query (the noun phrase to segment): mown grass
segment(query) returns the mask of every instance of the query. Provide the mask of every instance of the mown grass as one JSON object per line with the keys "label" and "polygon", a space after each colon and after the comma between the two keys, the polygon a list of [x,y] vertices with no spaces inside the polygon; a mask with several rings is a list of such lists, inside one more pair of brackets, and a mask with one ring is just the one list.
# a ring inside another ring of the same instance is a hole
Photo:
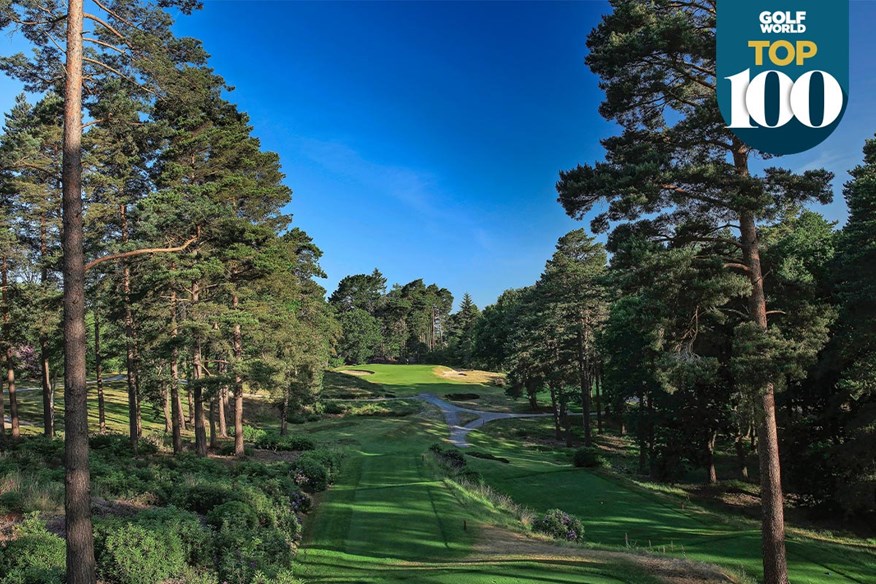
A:
{"label": "mown grass", "polygon": [[[761,571],[759,523],[753,521],[705,509],[691,503],[683,491],[676,495],[672,489],[651,490],[613,472],[573,468],[570,463],[571,451],[534,441],[527,443],[522,436],[546,435],[551,431],[551,420],[515,420],[495,422],[468,436],[473,445],[494,455],[509,458],[509,464],[480,459],[470,461],[470,466],[479,472],[491,486],[522,504],[539,511],[559,507],[584,519],[587,541],[605,545],[640,548],[721,565],[759,577]],[[790,580],[796,584],[820,584],[834,582],[846,584],[876,582],[876,549],[863,545],[856,547],[807,537],[792,531],[788,539]]]}
{"label": "mown grass", "polygon": [[488,501],[474,498],[436,474],[425,454],[428,445],[446,434],[446,426],[435,416],[426,415],[407,418],[342,419],[305,425],[309,434],[318,440],[339,440],[348,449],[359,453],[349,457],[339,482],[318,501],[317,508],[305,525],[305,537],[296,574],[308,582],[396,582],[455,583],[586,582],[601,584],[624,582],[646,584],[654,580],[622,562],[585,562],[579,559],[546,562],[530,558],[470,558],[473,547],[487,522],[494,523],[502,512],[491,508]]}

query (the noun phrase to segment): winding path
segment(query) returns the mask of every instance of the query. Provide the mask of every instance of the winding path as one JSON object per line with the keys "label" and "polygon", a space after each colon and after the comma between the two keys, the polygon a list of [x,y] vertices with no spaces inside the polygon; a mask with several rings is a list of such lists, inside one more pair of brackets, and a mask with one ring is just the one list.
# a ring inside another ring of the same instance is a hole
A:
{"label": "winding path", "polygon": [[[471,445],[467,442],[467,434],[491,421],[503,419],[549,417],[553,415],[549,413],[537,414],[518,414],[476,410],[457,406],[440,398],[433,394],[427,393],[421,393],[416,398],[436,406],[441,410],[450,429],[450,440],[453,445],[464,449]],[[478,418],[464,425],[460,425],[459,413],[477,414]]]}

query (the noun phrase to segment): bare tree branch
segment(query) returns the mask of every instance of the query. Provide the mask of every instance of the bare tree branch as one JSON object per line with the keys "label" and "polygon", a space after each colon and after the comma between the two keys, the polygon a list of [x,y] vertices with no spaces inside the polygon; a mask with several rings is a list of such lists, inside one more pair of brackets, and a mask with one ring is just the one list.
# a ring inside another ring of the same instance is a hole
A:
{"label": "bare tree branch", "polygon": [[184,251],[199,238],[195,236],[186,241],[184,244],[175,247],[159,248],[147,248],[105,256],[94,260],[86,264],[85,269],[87,271],[96,266],[102,263],[148,254],[165,253],[174,253]]}

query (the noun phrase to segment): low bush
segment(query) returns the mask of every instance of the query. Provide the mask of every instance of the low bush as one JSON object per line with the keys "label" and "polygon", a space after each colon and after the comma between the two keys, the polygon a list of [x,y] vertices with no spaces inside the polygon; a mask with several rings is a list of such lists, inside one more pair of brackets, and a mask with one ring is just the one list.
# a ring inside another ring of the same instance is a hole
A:
{"label": "low bush", "polygon": [[573,466],[581,468],[594,468],[604,466],[606,462],[605,458],[600,454],[598,448],[588,447],[583,447],[576,450],[573,455]]}
{"label": "low bush", "polygon": [[162,531],[135,523],[112,522],[98,532],[102,540],[95,547],[99,550],[98,561],[98,570],[103,580],[120,584],[153,584],[181,574],[186,567],[186,558],[182,543],[178,537],[173,537]]}
{"label": "low bush", "polygon": [[16,528],[16,537],[0,548],[0,584],[58,584],[64,582],[66,554],[64,540],[57,536],[48,532],[42,522],[32,515]]}
{"label": "low bush", "polygon": [[215,507],[232,500],[240,499],[229,487],[223,484],[209,483],[197,483],[192,485],[180,485],[171,498],[171,502],[178,507],[203,515],[208,515]]}
{"label": "low bush", "polygon": [[252,529],[259,525],[259,518],[255,510],[249,505],[240,501],[230,501],[217,506],[211,510],[207,518],[207,523],[217,529],[225,525],[235,528]]}
{"label": "low bush", "polygon": [[291,474],[295,482],[300,488],[309,493],[324,491],[329,486],[329,470],[317,460],[301,456],[293,465]]}
{"label": "low bush", "polygon": [[136,516],[136,522],[141,525],[159,533],[166,538],[175,538],[180,541],[187,563],[196,566],[209,564],[211,557],[212,536],[209,530],[203,526],[198,516],[193,513],[172,506],[167,507],[157,507],[143,511]]}
{"label": "low bush", "polygon": [[552,509],[547,512],[541,517],[535,520],[532,525],[534,530],[548,535],[554,538],[572,542],[581,542],[584,538],[584,527],[581,521],[576,517],[559,509]]}
{"label": "low bush", "polygon": [[347,411],[348,407],[345,405],[335,401],[326,401],[324,405],[324,413],[330,415],[337,415],[345,413]]}
{"label": "low bush", "polygon": [[287,573],[294,556],[293,542],[278,529],[261,527],[251,530],[235,528],[224,524],[215,535],[219,581],[231,584],[252,584],[256,582],[277,582],[282,574]]}

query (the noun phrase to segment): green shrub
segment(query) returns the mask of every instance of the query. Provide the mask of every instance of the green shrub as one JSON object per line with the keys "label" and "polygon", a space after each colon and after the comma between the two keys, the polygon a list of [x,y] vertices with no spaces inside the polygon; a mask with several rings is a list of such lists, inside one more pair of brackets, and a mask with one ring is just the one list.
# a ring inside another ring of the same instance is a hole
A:
{"label": "green shrub", "polygon": [[[219,580],[231,584],[250,584],[254,582],[274,582],[276,577],[289,569],[293,560],[294,550],[290,541],[279,529],[262,527],[251,530],[234,528],[224,524],[215,535]],[[259,577],[263,580],[255,580]]]}
{"label": "green shrub", "polygon": [[324,405],[324,414],[335,415],[346,413],[347,406],[338,402],[334,401],[326,401]]}
{"label": "green shrub", "polygon": [[606,461],[597,448],[589,447],[583,447],[575,450],[573,457],[573,464],[575,467],[592,468],[604,466]]}
{"label": "green shrub", "polygon": [[246,425],[243,425],[243,432],[244,442],[249,443],[255,444],[262,440],[267,433],[265,430]]}
{"label": "green shrub", "polygon": [[300,490],[293,492],[290,496],[290,505],[293,512],[300,513],[308,513],[312,507],[312,498],[306,493]]}
{"label": "green shrub", "polygon": [[137,515],[135,521],[139,524],[161,534],[168,538],[176,538],[180,541],[187,563],[195,566],[206,565],[211,562],[212,550],[212,535],[209,530],[202,525],[197,515],[172,506],[167,507],[158,507],[146,510]]}
{"label": "green shrub", "polygon": [[254,444],[257,448],[288,451],[303,451],[312,450],[316,447],[314,441],[304,436],[298,435],[291,435],[281,436],[276,432],[270,431],[263,434]]}
{"label": "green shrub", "polygon": [[298,459],[312,460],[322,465],[328,470],[329,477],[329,482],[332,483],[339,473],[344,454],[339,450],[327,448],[319,448],[302,454]]}
{"label": "green shrub", "polygon": [[328,487],[329,481],[329,472],[327,468],[317,460],[302,455],[293,465],[291,474],[293,479],[298,486],[306,492],[313,493],[323,491]]}
{"label": "green shrub", "polygon": [[0,495],[0,512],[7,513],[21,513],[25,511],[25,498],[20,488],[15,488],[17,489],[7,491],[1,494]]}
{"label": "green shrub", "polygon": [[584,527],[581,521],[576,517],[559,509],[552,509],[532,523],[534,530],[548,535],[557,539],[574,542],[578,542],[583,541],[584,535]]}
{"label": "green shrub", "polygon": [[186,565],[185,551],[179,538],[171,536],[164,532],[134,523],[113,523],[105,532],[98,559],[98,570],[105,581],[121,584],[154,584],[182,573]]}
{"label": "green shrub", "polygon": [[259,525],[259,518],[255,510],[249,505],[240,501],[230,501],[215,507],[209,514],[207,519],[208,524],[218,529],[225,525],[238,528],[247,529],[253,529]]}
{"label": "green shrub", "polygon": [[295,451],[305,451],[314,450],[316,446],[315,442],[311,439],[305,436],[293,434],[282,437],[281,442],[280,442],[282,450]]}
{"label": "green shrub", "polygon": [[172,498],[172,502],[179,507],[203,515],[207,515],[214,508],[226,502],[240,499],[228,486],[214,483],[199,483],[192,485],[179,487]]}
{"label": "green shrub", "polygon": [[0,548],[0,584],[56,584],[64,582],[66,553],[64,540],[57,536],[48,532],[42,522],[32,515],[16,528],[16,538]]}

